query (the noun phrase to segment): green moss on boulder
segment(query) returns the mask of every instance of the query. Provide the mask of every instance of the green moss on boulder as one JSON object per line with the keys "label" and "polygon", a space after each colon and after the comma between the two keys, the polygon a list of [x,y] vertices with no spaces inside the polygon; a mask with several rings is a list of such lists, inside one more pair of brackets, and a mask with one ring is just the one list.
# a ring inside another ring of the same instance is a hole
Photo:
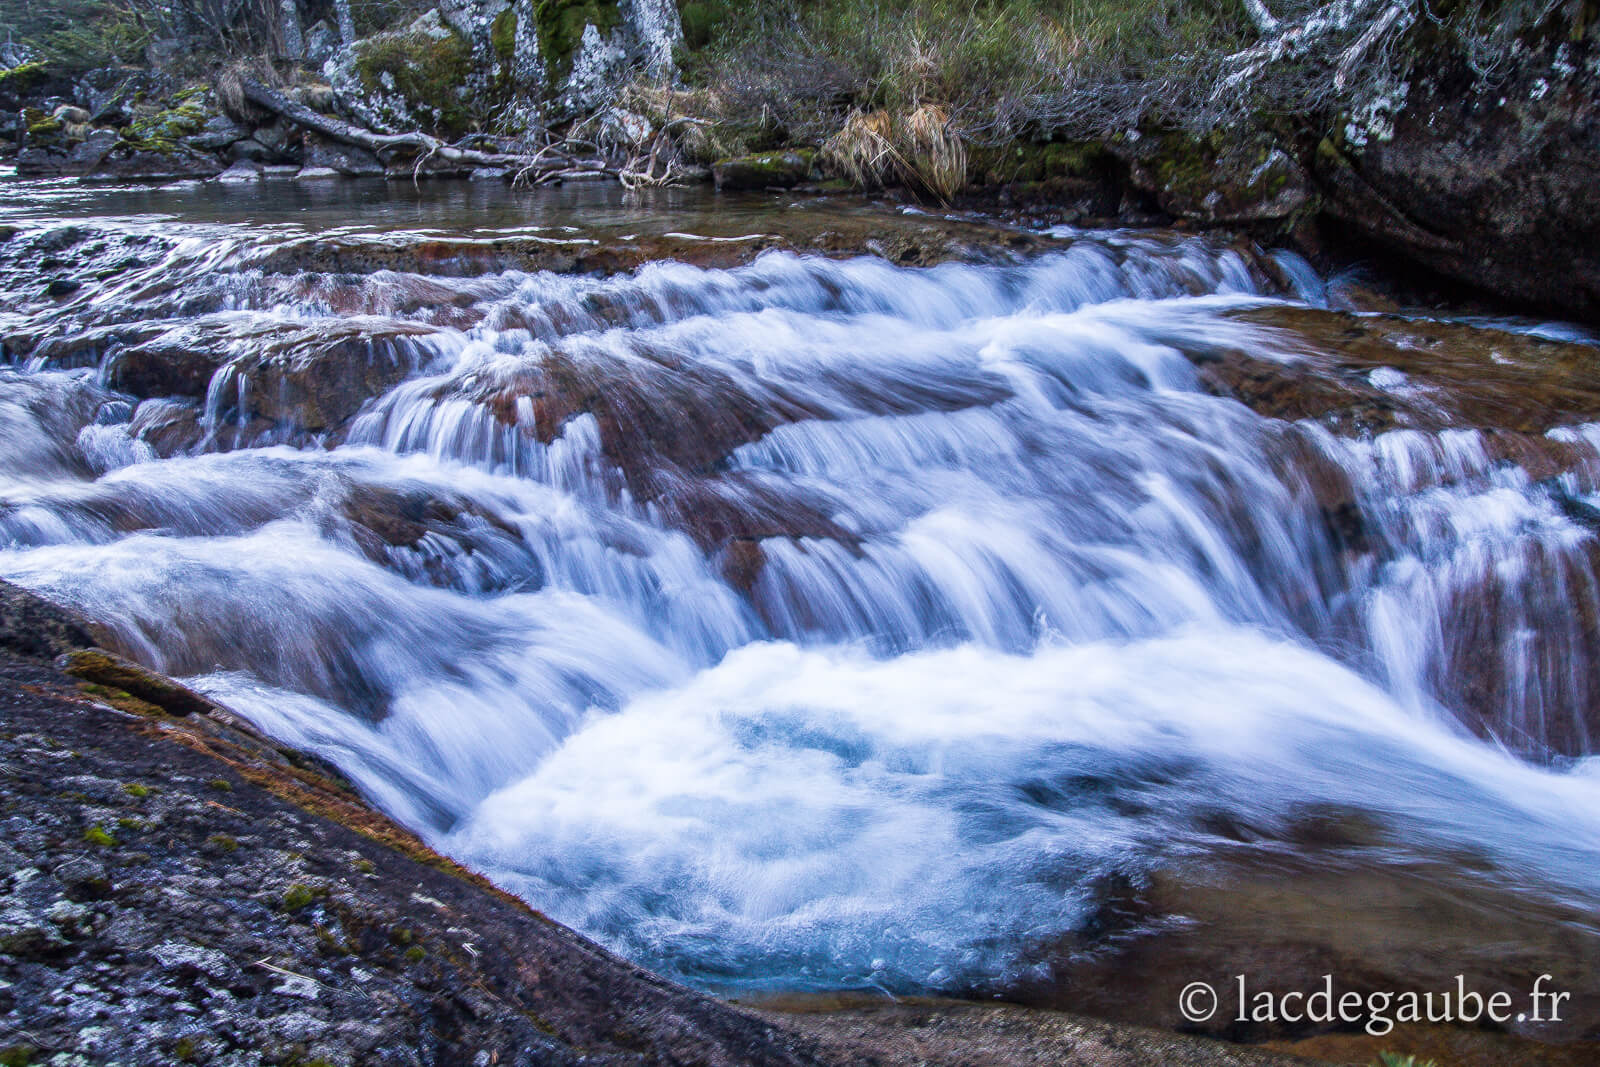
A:
{"label": "green moss on boulder", "polygon": [[371,95],[391,94],[404,100],[411,108],[430,112],[438,129],[456,135],[471,128],[472,122],[467,100],[461,90],[474,70],[470,43],[454,32],[413,28],[404,32],[379,35],[357,44],[353,68],[363,88]]}
{"label": "green moss on boulder", "polygon": [[96,688],[92,695],[130,697],[144,704],[153,706],[173,715],[205,714],[217,706],[209,699],[170,679],[101,649],[85,649],[63,654],[56,662],[56,668]]}
{"label": "green moss on boulder", "polygon": [[173,152],[182,138],[198,133],[211,115],[191,96],[182,99],[173,107],[157,111],[135,119],[131,124],[121,131],[125,142],[141,150],[168,153]]}
{"label": "green moss on boulder", "polygon": [[22,115],[28,141],[35,146],[50,146],[58,143],[64,139],[64,128],[61,123],[45,112],[32,108],[23,108]]}
{"label": "green moss on boulder", "polygon": [[715,185],[720,190],[753,190],[794,187],[811,179],[815,171],[816,153],[814,149],[805,148],[767,153],[763,153],[718,161],[712,168]]}
{"label": "green moss on boulder", "polygon": [[1065,179],[1084,179],[1100,176],[1112,164],[1112,158],[1102,142],[1095,141],[1063,141],[1042,144],[1019,142],[990,147],[978,146],[971,148],[969,156],[969,172],[977,184],[996,186],[1024,183],[1039,183]]}
{"label": "green moss on boulder", "polygon": [[1308,174],[1296,159],[1281,147],[1269,132],[1240,136],[1237,131],[1216,130],[1204,136],[1178,131],[1151,132],[1120,147],[1128,160],[1131,183],[1153,196],[1162,211],[1208,224],[1236,224],[1293,220],[1314,206],[1315,198]]}
{"label": "green moss on boulder", "polygon": [[593,25],[602,37],[610,35],[622,22],[619,0],[539,0],[534,12],[536,23],[540,56],[546,64],[552,85],[562,83],[571,72],[574,60],[580,48],[586,26]]}
{"label": "green moss on boulder", "polygon": [[509,6],[495,18],[490,29],[490,43],[497,57],[503,62],[509,62],[514,58],[518,18],[515,8]]}
{"label": "green moss on boulder", "polygon": [[45,79],[46,67],[42,61],[25,62],[13,68],[0,70],[0,92],[15,93],[24,93]]}

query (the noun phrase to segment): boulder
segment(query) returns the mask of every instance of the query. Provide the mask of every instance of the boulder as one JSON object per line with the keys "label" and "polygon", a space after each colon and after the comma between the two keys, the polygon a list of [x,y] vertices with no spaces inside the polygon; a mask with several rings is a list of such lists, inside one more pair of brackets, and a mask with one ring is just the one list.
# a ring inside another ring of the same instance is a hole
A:
{"label": "boulder", "polygon": [[319,67],[333,57],[340,45],[338,30],[332,27],[324,20],[319,20],[306,31],[304,37],[304,58],[308,63]]}
{"label": "boulder", "polygon": [[247,161],[264,165],[282,158],[280,153],[252,138],[247,138],[229,145],[225,152],[226,158],[233,162]]}
{"label": "boulder", "polygon": [[86,176],[123,180],[165,180],[210,178],[222,172],[223,166],[214,156],[177,149],[169,151],[119,148],[106,157],[95,170]]}
{"label": "boulder", "polygon": [[774,188],[789,188],[812,180],[815,168],[815,153],[808,149],[793,149],[783,151],[764,153],[717,161],[711,169],[717,190],[756,190]]}
{"label": "boulder", "polygon": [[96,170],[110,153],[115,149],[121,139],[115,130],[97,129],[90,132],[81,144],[75,147],[68,156],[67,165],[71,172],[79,174],[88,174]]}
{"label": "boulder", "polygon": [[260,165],[252,162],[242,160],[232,164],[228,169],[212,180],[228,184],[249,183],[259,181],[262,176],[262,169]]}
{"label": "boulder", "polygon": [[536,127],[600,107],[641,70],[656,78],[671,74],[673,49],[683,36],[675,0],[441,0],[438,8],[426,12],[403,30],[376,35],[340,48],[322,68],[334,87],[338,110],[366,126],[391,133],[417,129],[449,136],[480,127],[485,110],[494,112],[501,128]]}
{"label": "boulder", "polygon": [[325,168],[346,176],[382,176],[386,169],[376,155],[362,148],[336,143],[308,134],[306,138],[303,159],[304,166],[308,168]]}
{"label": "boulder", "polygon": [[[242,424],[258,419],[282,428],[319,433],[338,428],[367,401],[409,376],[433,356],[424,340],[435,328],[402,320],[365,316],[352,316],[303,322],[261,322],[228,313],[203,318],[117,351],[105,364],[103,374],[111,387],[141,398],[213,398],[218,406],[212,414],[229,423]],[[238,410],[241,379],[249,383],[242,393],[246,410]]]}
{"label": "boulder", "polygon": [[222,169],[211,161],[187,152],[160,153],[136,150],[124,145],[119,134],[115,130],[95,129],[75,143],[64,138],[38,137],[31,135],[17,158],[18,174],[24,177],[71,177],[94,176],[129,177],[207,176]]}
{"label": "boulder", "polygon": [[1310,177],[1296,160],[1264,130],[1247,136],[1231,129],[1215,131],[1204,137],[1180,131],[1159,131],[1133,135],[1112,143],[1112,151],[1127,164],[1130,185],[1153,198],[1160,209],[1170,215],[1205,225],[1246,225],[1287,222],[1306,212],[1316,199]]}
{"label": "boulder", "polygon": [[88,624],[75,614],[19,586],[0,580],[0,648],[11,654],[48,662],[61,655],[91,647],[96,643]]}
{"label": "boulder", "polygon": [[1411,87],[1390,128],[1374,132],[1351,127],[1322,142],[1316,157],[1316,174],[1326,193],[1326,212],[1355,235],[1429,270],[1500,296],[1592,322],[1600,320],[1600,212],[1596,212],[1595,174],[1600,171],[1600,52],[1591,33],[1587,42],[1563,42],[1533,53],[1493,86],[1482,83],[1460,57],[1433,62]]}
{"label": "boulder", "polygon": [[196,149],[210,151],[219,151],[250,136],[251,131],[224,114],[216,114],[208,118],[197,133],[190,135],[183,140],[185,144]]}
{"label": "boulder", "polygon": [[421,129],[456,136],[472,128],[474,95],[469,84],[474,68],[472,44],[444,21],[437,10],[429,10],[402,30],[368,37],[344,49],[325,67],[340,108],[371,129],[392,133]]}

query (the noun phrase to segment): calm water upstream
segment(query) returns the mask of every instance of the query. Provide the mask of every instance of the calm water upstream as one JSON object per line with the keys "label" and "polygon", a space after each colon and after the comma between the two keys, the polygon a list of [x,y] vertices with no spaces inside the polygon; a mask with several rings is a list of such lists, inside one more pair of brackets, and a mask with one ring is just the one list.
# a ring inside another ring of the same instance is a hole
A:
{"label": "calm water upstream", "polygon": [[[1204,976],[1226,978],[1246,943],[1261,974],[1345,972],[1422,983],[1465,971],[1492,984],[1543,972],[1594,986],[1600,877],[1596,648],[1600,422],[1564,408],[1514,433],[1441,414],[1360,429],[1299,413],[1279,418],[1208,388],[1201,371],[1242,352],[1258,366],[1303,366],[1318,341],[1259,319],[1324,297],[1309,268],[1171,234],[1081,233],[929,267],[771,251],[736,266],[705,251],[767,233],[891,234],[927,220],[882,208],[679,193],[637,200],[598,186],[514,196],[498,186],[335,184],[131,191],[69,184],[0,185],[0,218],[30,250],[0,273],[0,576],[69,603],[109,627],[122,651],[217,697],[275,736],[332,760],[381,807],[549,914],[657,970],[717,990],[880,988],[1074,1001],[1117,961],[1165,945]],[[578,274],[539,270],[528,248],[634,248],[661,238],[691,251],[679,259]],[[1426,392],[1414,372],[1379,367],[1356,384],[1408,404]],[[82,288],[46,297],[44,283],[73,270]]]}

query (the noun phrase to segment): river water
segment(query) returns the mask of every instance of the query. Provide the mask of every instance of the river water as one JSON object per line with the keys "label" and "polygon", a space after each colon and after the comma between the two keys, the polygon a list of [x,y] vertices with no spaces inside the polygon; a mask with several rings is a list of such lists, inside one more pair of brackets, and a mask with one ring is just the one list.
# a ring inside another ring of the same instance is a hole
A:
{"label": "river water", "polygon": [[[674,194],[641,199],[594,187],[527,195],[462,184],[412,188],[359,183],[140,191],[50,183],[0,186],[0,221],[18,228],[0,323],[10,365],[0,377],[0,576],[69,603],[108,628],[121,651],[211,694],[277,737],[332,760],[379,806],[539,908],[650,967],[711,989],[999,993],[1070,1005],[1132,946],[1180,945],[1182,959],[1225,979],[1243,942],[1272,977],[1332,959],[1368,980],[1468,973],[1505,984],[1544,970],[1592,982],[1600,885],[1600,769],[1595,701],[1600,422],[1562,409],[1517,438],[1545,451],[1519,462],[1493,427],[1451,416],[1353,430],[1332,418],[1279,417],[1210,388],[1202,371],[1225,352],[1268,366],[1304,366],[1317,339],[1263,324],[1258,313],[1324,304],[1327,288],[1305,265],[1172,234],[1064,232],[929,267],[771,251],[739,263],[705,251],[788,230],[891,234],[926,220],[887,208]],[[694,254],[606,273],[543,272],[498,250],[508,242],[602,247],[669,235]],[[1358,384],[1404,401],[1417,375],[1380,366]],[[44,281],[73,269],[84,287],[49,298]],[[161,375],[183,358],[200,366],[180,389]],[[1582,340],[1581,330],[1497,324]]]}

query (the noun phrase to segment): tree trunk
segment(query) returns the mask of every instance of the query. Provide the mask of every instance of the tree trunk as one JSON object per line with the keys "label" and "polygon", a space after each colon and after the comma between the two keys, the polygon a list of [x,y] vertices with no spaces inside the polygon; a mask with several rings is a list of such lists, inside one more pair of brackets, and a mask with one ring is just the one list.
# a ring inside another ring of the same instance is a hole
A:
{"label": "tree trunk", "polygon": [[342,44],[347,46],[355,42],[355,29],[349,0],[334,0],[334,7]]}
{"label": "tree trunk", "polygon": [[279,0],[280,15],[279,20],[282,41],[285,56],[297,60],[303,58],[305,53],[303,34],[298,13],[297,0]]}
{"label": "tree trunk", "polygon": [[481,151],[453,146],[420,131],[398,134],[379,134],[316,111],[253,79],[240,78],[239,87],[243,100],[332,140],[362,148],[379,156],[399,150],[406,150],[419,156],[418,164],[435,159],[448,164],[467,166],[516,169],[519,176],[531,176],[537,180],[596,173],[619,174],[619,168],[598,159],[584,159],[550,148],[527,154]]}

